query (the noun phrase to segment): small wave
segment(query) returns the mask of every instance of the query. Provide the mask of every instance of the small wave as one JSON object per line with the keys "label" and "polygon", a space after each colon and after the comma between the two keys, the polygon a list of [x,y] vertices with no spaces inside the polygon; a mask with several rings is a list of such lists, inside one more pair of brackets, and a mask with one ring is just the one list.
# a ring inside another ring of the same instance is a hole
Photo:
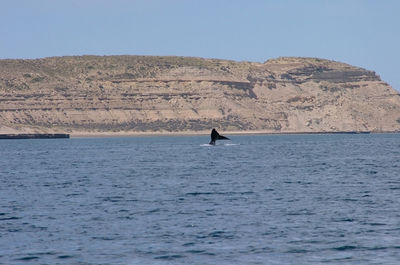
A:
{"label": "small wave", "polygon": [[72,258],[75,256],[71,255],[60,255],[56,257],[59,259],[67,259]]}
{"label": "small wave", "polygon": [[314,215],[316,214],[312,212],[307,210],[301,210],[297,212],[289,212],[285,215],[290,216],[298,216],[302,215],[309,216]]}
{"label": "small wave", "polygon": [[[204,147],[219,146],[220,144],[213,145],[209,144],[200,144],[200,146]],[[237,146],[241,144],[231,143],[225,143],[227,144],[223,144],[223,146]]]}
{"label": "small wave", "polygon": [[17,220],[22,218],[20,217],[18,217],[12,216],[10,217],[0,218],[0,221]]}
{"label": "small wave", "polygon": [[71,193],[69,194],[64,195],[67,197],[72,197],[79,196],[83,195],[83,193]]}
{"label": "small wave", "polygon": [[155,257],[155,259],[164,260],[173,260],[183,258],[186,256],[177,254],[175,255],[167,255],[159,256]]}
{"label": "small wave", "polygon": [[205,250],[201,250],[194,249],[186,251],[186,253],[195,254],[201,254],[205,252]]}
{"label": "small wave", "polygon": [[215,231],[210,233],[209,232],[208,237],[215,238],[224,238],[226,235],[227,234],[223,231]]}
{"label": "small wave", "polygon": [[112,241],[116,239],[115,237],[100,236],[98,237],[92,237],[93,240],[99,240],[108,241]]}
{"label": "small wave", "polygon": [[384,226],[387,224],[383,223],[379,223],[375,222],[376,223],[365,223],[372,226]]}
{"label": "small wave", "polygon": [[25,257],[24,257],[16,259],[16,260],[21,261],[28,261],[38,259],[40,258],[36,256],[27,256]]}
{"label": "small wave", "polygon": [[154,209],[148,210],[147,213],[156,213],[161,212],[161,209],[160,208],[156,208]]}
{"label": "small wave", "polygon": [[308,253],[309,251],[305,249],[291,249],[289,250],[285,253],[295,254]]}
{"label": "small wave", "polygon": [[102,197],[103,201],[108,202],[119,202],[123,200],[125,198],[122,196],[111,196],[107,197],[103,197],[103,199]]}
{"label": "small wave", "polygon": [[192,196],[207,195],[213,195],[218,193],[215,192],[191,192],[184,194],[188,196]]}
{"label": "small wave", "polygon": [[194,249],[186,251],[185,252],[185,253],[198,255],[199,254],[205,256],[215,256],[216,254],[212,252],[209,252],[205,250],[201,250]]}
{"label": "small wave", "polygon": [[357,248],[356,246],[347,245],[343,245],[345,246],[342,246],[334,248],[332,249],[339,251],[353,250]]}
{"label": "small wave", "polygon": [[216,239],[214,238],[229,239],[233,239],[234,237],[234,235],[232,233],[223,231],[214,231],[210,233],[209,233],[206,235],[204,235],[204,238],[212,238]]}
{"label": "small wave", "polygon": [[352,222],[356,221],[352,218],[336,218],[331,221],[335,222]]}
{"label": "small wave", "polygon": [[250,195],[255,193],[252,191],[239,191],[237,192],[189,192],[184,194],[187,196],[193,196],[210,195],[224,195],[228,196],[235,195]]}

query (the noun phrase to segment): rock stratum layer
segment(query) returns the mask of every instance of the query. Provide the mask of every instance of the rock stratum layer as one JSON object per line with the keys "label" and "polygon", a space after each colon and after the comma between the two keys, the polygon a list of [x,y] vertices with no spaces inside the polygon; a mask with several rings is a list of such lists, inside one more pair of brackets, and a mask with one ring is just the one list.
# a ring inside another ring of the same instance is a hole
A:
{"label": "rock stratum layer", "polygon": [[123,56],[73,56],[26,60],[0,60],[0,132],[67,132],[71,133],[94,132],[189,132],[208,131],[213,127],[228,131],[255,131],[276,133],[361,131],[382,132],[400,132],[400,94],[373,72],[339,62],[313,58],[284,57],[259,63],[183,57]]}

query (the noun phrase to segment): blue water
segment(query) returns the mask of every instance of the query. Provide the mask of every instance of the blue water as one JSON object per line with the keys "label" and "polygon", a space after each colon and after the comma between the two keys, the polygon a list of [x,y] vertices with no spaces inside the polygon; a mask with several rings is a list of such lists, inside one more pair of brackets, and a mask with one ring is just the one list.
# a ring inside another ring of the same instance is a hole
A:
{"label": "blue water", "polygon": [[210,137],[157,137],[39,140],[0,140],[0,264],[324,264],[400,264],[400,134],[366,135],[299,135],[231,136],[232,141],[220,141],[217,146],[207,146]]}

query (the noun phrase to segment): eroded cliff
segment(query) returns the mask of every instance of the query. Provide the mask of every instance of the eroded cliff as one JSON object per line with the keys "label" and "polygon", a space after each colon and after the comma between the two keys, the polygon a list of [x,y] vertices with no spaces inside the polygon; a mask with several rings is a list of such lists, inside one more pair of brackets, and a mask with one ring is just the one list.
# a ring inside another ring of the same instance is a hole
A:
{"label": "eroded cliff", "polygon": [[264,63],[240,62],[222,60],[179,57],[124,56],[78,56],[74,57],[59,57],[30,60],[0,60],[0,131],[71,132],[166,132],[207,131],[213,127],[228,131],[299,132],[363,131],[388,132],[400,131],[400,94],[384,82],[374,72],[342,63],[320,59],[287,57],[269,60]]}

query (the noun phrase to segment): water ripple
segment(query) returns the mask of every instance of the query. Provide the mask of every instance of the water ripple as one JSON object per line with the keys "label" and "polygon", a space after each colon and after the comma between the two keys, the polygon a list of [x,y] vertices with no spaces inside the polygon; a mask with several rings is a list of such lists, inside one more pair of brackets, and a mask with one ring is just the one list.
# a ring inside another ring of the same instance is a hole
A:
{"label": "water ripple", "polygon": [[203,148],[198,148],[209,140],[205,137],[154,137],[102,139],[74,139],[55,141],[38,140],[34,141],[0,142],[0,263],[7,264],[266,264],[397,264],[400,258],[399,198],[399,135],[374,135],[293,135],[241,136],[232,137],[233,146],[225,145]]}

